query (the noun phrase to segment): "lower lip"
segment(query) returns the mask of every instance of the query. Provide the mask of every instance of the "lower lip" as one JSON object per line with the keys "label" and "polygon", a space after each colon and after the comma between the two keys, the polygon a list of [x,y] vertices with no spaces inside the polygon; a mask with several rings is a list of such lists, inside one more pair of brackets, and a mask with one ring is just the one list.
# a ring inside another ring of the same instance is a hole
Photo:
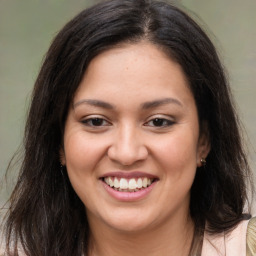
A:
{"label": "lower lip", "polygon": [[141,190],[134,192],[121,192],[114,189],[109,186],[103,181],[100,182],[102,182],[104,187],[109,194],[114,198],[120,201],[136,201],[140,200],[144,198],[151,192],[155,185],[156,185],[157,181],[153,182],[150,186]]}

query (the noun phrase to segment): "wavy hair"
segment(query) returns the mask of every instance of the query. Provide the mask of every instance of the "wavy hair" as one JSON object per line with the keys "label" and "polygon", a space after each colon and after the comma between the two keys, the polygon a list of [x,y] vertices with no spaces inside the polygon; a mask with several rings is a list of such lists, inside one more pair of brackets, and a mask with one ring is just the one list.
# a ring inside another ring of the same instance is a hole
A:
{"label": "wavy hair", "polygon": [[198,169],[191,191],[190,213],[198,229],[204,230],[206,220],[208,231],[215,233],[231,230],[244,218],[243,211],[247,199],[246,178],[251,174],[242,145],[239,123],[232,100],[229,86],[215,48],[205,32],[185,13],[173,5],[153,0],[111,0],[103,2],[83,11],[65,25],[53,41],[47,53],[35,84],[25,130],[24,143],[24,157],[17,182],[9,201],[10,205],[5,226],[7,255],[18,255],[18,248],[20,244],[26,255],[32,256],[51,255],[74,256],[86,254],[88,249],[89,229],[83,204],[74,191],[69,181],[66,170],[60,168],[59,151],[63,144],[63,132],[69,106],[90,61],[97,55],[122,43],[135,43],[145,40],[161,48],[168,56],[182,67],[196,102],[201,128],[203,123],[207,123],[211,146],[211,150],[207,158],[207,166]]}

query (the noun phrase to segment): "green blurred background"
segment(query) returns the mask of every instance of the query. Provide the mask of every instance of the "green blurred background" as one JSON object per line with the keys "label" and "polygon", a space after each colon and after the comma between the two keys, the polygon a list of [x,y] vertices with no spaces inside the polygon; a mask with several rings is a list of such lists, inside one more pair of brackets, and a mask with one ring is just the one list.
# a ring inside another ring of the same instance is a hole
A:
{"label": "green blurred background", "polygon": [[[29,105],[32,88],[44,55],[47,50],[52,39],[63,25],[75,15],[86,7],[92,5],[96,1],[75,0],[71,1],[65,0],[0,0],[0,173],[2,181],[2,188],[0,192],[0,203],[6,200],[12,187],[12,181],[7,187],[3,183],[3,177],[9,161],[21,143],[22,139],[27,109]],[[229,75],[232,88],[240,115],[246,130],[245,138],[248,144],[250,159],[254,173],[256,173],[256,155],[255,151],[256,137],[256,40],[256,0],[182,0],[175,2],[179,5],[182,4],[188,11],[206,30],[217,47]],[[13,167],[13,176],[17,172],[17,168]]]}

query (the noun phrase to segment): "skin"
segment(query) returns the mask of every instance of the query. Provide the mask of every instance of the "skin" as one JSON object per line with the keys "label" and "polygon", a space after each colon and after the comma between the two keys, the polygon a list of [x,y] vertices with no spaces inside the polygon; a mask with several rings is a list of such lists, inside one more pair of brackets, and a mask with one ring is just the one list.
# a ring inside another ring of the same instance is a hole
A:
{"label": "skin", "polygon": [[[61,152],[61,163],[66,166],[72,186],[86,207],[87,217],[91,230],[90,255],[151,255],[177,255],[188,255],[193,235],[194,226],[189,214],[190,191],[195,175],[197,167],[201,166],[200,159],[206,157],[210,149],[207,135],[199,133],[199,122],[195,101],[181,67],[155,46],[146,42],[142,42],[135,44],[125,44],[106,51],[97,56],[92,60],[76,93],[67,118],[64,136],[64,148]],[[158,179],[149,194],[141,199],[128,202],[118,200],[107,193],[100,178],[106,173],[117,171],[124,173],[139,171],[154,175]]]}

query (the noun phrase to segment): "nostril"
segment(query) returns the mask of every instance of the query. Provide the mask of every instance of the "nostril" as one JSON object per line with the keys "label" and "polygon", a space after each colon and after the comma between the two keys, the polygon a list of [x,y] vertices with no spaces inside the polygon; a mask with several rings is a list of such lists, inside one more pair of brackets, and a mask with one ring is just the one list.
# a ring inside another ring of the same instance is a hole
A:
{"label": "nostril", "polygon": [[107,154],[110,159],[123,165],[124,166],[128,166],[133,164],[138,161],[141,161],[146,159],[148,155],[148,151],[146,147],[142,145],[136,144],[125,144],[114,145],[109,148]]}

